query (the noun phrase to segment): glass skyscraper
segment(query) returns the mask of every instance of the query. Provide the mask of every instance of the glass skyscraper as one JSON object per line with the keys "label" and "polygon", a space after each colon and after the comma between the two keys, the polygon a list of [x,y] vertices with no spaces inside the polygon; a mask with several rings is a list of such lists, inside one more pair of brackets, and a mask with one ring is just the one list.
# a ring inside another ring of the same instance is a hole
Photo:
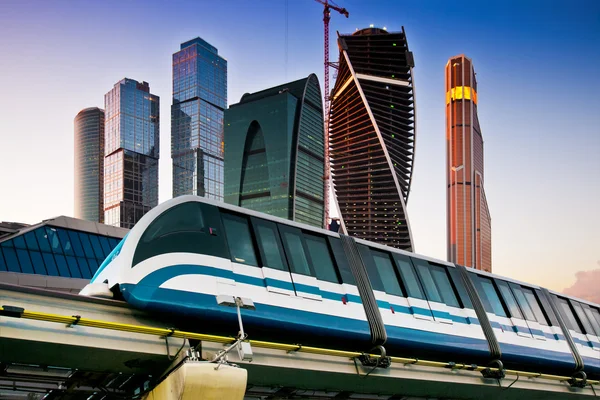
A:
{"label": "glass skyscraper", "polygon": [[145,82],[140,83],[134,80],[126,78],[117,83],[105,96],[105,151],[104,174],[104,213],[105,223],[110,225],[130,228],[148,211],[158,204],[159,119],[159,97],[150,93],[149,84]]}
{"label": "glass skyscraper", "polygon": [[227,104],[227,61],[219,55],[217,49],[199,37],[181,44],[180,50],[173,55],[173,101],[171,109],[171,151],[173,166],[173,197],[188,194],[203,196],[222,201],[224,176],[223,167],[223,114]]}
{"label": "glass skyscraper", "polygon": [[329,123],[330,152],[333,186],[340,213],[342,229],[349,235],[409,251],[414,250],[408,215],[406,209],[413,173],[416,128],[416,110],[413,72],[414,60],[403,28],[401,32],[391,32],[377,28],[366,28],[347,35],[340,35],[337,40],[340,53],[338,75],[331,96]]}
{"label": "glass skyscraper", "polygon": [[232,105],[225,113],[225,201],[231,204],[319,227],[324,225],[324,129],[322,99],[317,75],[311,74],[306,78],[251,94],[245,94],[238,104]]}
{"label": "glass skyscraper", "polygon": [[74,120],[74,213],[76,218],[103,223],[104,219],[103,197],[104,193],[104,180],[104,121],[105,117],[104,110],[94,107],[84,109],[78,113]]}
{"label": "glass skyscraper", "polygon": [[445,68],[446,82],[446,132],[447,154],[447,220],[448,260],[461,265],[491,272],[491,220],[484,189],[484,148],[482,135],[477,113],[478,102],[476,77],[471,60],[463,55],[451,57]]}

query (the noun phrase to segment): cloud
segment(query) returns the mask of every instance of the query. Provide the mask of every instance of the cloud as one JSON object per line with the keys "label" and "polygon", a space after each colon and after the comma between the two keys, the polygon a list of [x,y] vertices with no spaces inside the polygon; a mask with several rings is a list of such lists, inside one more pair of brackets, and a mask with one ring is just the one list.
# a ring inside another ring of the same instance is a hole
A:
{"label": "cloud", "polygon": [[563,292],[568,295],[577,297],[600,304],[600,269],[585,271],[580,271],[575,274],[576,278],[576,282],[570,287],[564,289]]}

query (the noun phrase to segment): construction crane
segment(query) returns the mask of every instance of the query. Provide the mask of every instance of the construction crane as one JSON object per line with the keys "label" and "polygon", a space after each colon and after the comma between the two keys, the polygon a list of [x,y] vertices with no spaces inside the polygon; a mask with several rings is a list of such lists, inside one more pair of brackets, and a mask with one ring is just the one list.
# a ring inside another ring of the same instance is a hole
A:
{"label": "construction crane", "polygon": [[334,10],[348,18],[350,13],[344,8],[339,7],[329,0],[314,0],[324,6],[323,16],[324,28],[324,101],[325,105],[324,114],[325,129],[324,140],[325,154],[324,177],[324,199],[325,217],[324,226],[327,230],[327,220],[329,217],[329,201],[330,179],[329,141],[328,127],[329,123],[330,92],[329,85],[329,67],[338,68],[337,63],[329,63],[329,25],[331,10]]}

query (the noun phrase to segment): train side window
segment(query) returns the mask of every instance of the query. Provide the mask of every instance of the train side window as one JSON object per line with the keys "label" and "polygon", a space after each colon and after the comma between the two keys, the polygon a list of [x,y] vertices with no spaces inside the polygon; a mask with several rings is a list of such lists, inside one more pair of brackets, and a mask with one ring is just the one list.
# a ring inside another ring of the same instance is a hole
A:
{"label": "train side window", "polygon": [[473,308],[472,302],[466,290],[460,271],[455,267],[448,267],[448,272],[451,280],[455,288],[458,293],[459,297],[464,308],[474,309]]}
{"label": "train side window", "polygon": [[359,253],[367,271],[368,276],[371,284],[374,290],[385,292],[383,284],[377,272],[377,267],[376,267],[369,247],[362,244],[358,244]]}
{"label": "train side window", "polygon": [[522,288],[523,293],[529,304],[535,316],[538,323],[548,326],[548,322],[544,313],[534,293],[531,289]]}
{"label": "train side window", "polygon": [[307,253],[301,231],[299,229],[281,225],[278,225],[283,241],[285,253],[286,253],[288,261],[290,265],[291,272],[304,275],[315,276],[315,274],[311,272],[310,259]]}
{"label": "train side window", "polygon": [[555,297],[558,301],[559,305],[559,309],[565,319],[569,329],[573,330],[578,333],[582,333],[581,327],[579,325],[571,308],[566,299]]}
{"label": "train side window", "polygon": [[305,234],[304,237],[311,260],[312,259],[317,279],[335,283],[340,283],[335,268],[334,263],[325,238],[313,235]]}
{"label": "train side window", "polygon": [[[486,309],[487,312],[490,312],[502,317],[507,317],[506,312],[505,312],[500,299],[491,279],[477,276],[477,278],[480,284],[484,294],[488,301],[487,305],[492,309]],[[484,306],[486,305],[484,301]]]}
{"label": "train side window", "polygon": [[253,217],[251,219],[255,235],[258,243],[260,256],[261,256],[262,266],[283,271],[287,271],[288,270],[283,253],[282,245],[278,233],[276,224],[270,221],[261,220]]}
{"label": "train side window", "polygon": [[540,289],[536,289],[534,292],[542,307],[542,310],[544,313],[551,326],[558,326],[560,325],[558,321],[557,317],[552,308],[549,302],[553,300],[547,297]]}
{"label": "train side window", "polygon": [[413,298],[420,299],[425,299],[422,289],[415,272],[412,264],[409,257],[404,255],[398,254],[394,254],[393,256],[406,289],[408,296]]}
{"label": "train side window", "polygon": [[343,246],[340,239],[328,236],[328,241],[330,245],[337,265],[340,273],[341,277],[343,283],[352,285],[356,285],[356,282],[349,265],[348,260],[344,251]]}
{"label": "train side window", "polygon": [[570,300],[570,302],[585,331],[586,334],[594,334],[595,331],[587,317],[580,303],[572,300]]}
{"label": "train side window", "polygon": [[389,294],[399,296],[404,296],[400,287],[399,282],[390,258],[389,254],[381,251],[371,250],[374,262],[386,293]]}
{"label": "train side window", "polygon": [[221,211],[221,214],[230,251],[232,261],[252,266],[258,266],[256,255],[247,219],[244,217],[234,215]]}
{"label": "train side window", "polygon": [[514,296],[511,291],[507,283],[503,281],[497,280],[496,282],[498,287],[512,317],[516,318],[523,319],[523,316],[516,301]]}
{"label": "train side window", "polygon": [[592,323],[596,330],[596,334],[599,338],[600,336],[600,313],[597,309],[591,308],[591,307],[587,305],[583,305],[586,314]]}
{"label": "train side window", "polygon": [[524,315],[526,320],[533,321],[537,321],[534,313],[525,296],[521,287],[515,284],[509,284],[509,285],[513,292],[517,302]]}
{"label": "train side window", "polygon": [[220,233],[221,222],[217,207],[191,201],[180,204],[166,210],[153,221],[149,225],[142,235],[136,249],[133,260],[133,266],[147,259],[161,254],[178,252],[202,254],[226,258],[230,258],[224,237]]}
{"label": "train side window", "polygon": [[426,295],[429,301],[437,302],[442,303],[442,298],[434,281],[433,277],[429,268],[429,264],[427,261],[416,258],[411,258],[414,264],[418,274],[423,284]]}
{"label": "train side window", "polygon": [[445,268],[440,266],[430,264],[429,266],[434,280],[441,295],[443,302],[449,306],[460,308],[460,305],[456,297],[454,290],[446,272]]}

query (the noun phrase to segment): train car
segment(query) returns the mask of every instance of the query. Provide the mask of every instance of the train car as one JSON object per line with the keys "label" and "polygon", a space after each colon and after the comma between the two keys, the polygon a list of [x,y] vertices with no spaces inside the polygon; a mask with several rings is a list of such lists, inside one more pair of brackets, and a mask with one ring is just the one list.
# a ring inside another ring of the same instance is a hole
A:
{"label": "train car", "polygon": [[600,378],[600,309],[598,305],[551,292],[539,287],[294,222],[195,196],[181,196],[161,204],[146,214],[112,252],[83,291],[84,295],[122,298],[134,306],[151,312],[182,316],[182,327],[208,333],[233,335],[238,330],[236,309],[219,304],[218,298],[233,296],[252,300],[255,309],[242,311],[244,326],[252,338],[368,352],[375,344],[384,346],[388,354],[483,365],[499,360],[508,368],[566,375],[585,372],[588,377]]}

